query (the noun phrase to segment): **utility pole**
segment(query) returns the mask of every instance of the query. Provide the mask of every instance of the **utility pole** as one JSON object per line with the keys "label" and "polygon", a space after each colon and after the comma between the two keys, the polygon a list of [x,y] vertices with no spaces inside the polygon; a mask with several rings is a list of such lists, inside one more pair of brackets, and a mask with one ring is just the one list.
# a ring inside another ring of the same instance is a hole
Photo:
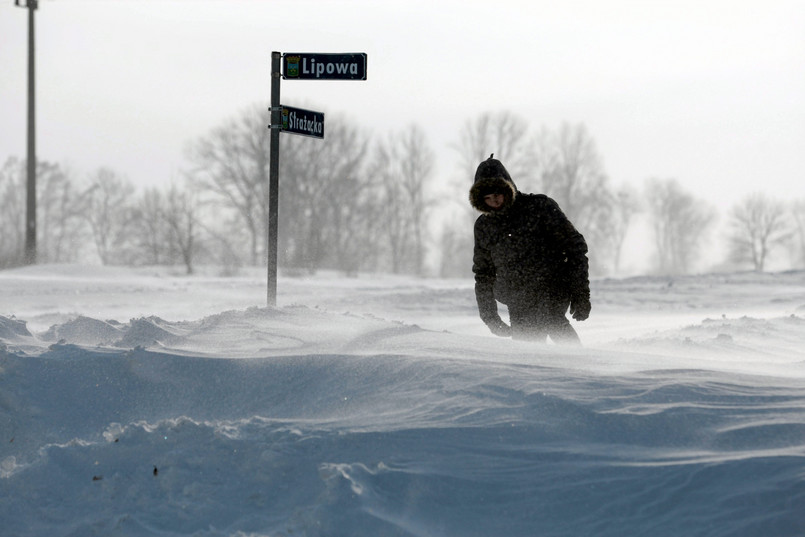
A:
{"label": "utility pole", "polygon": [[279,164],[280,132],[281,124],[280,86],[281,76],[280,70],[282,53],[274,51],[272,55],[271,82],[271,107],[269,181],[269,192],[268,207],[269,213],[267,235],[267,306],[276,307],[277,291],[278,233]]}
{"label": "utility pole", "polygon": [[26,217],[25,254],[25,263],[29,265],[37,264],[37,244],[36,191],[36,165],[35,122],[35,46],[34,13],[37,8],[38,0],[26,0],[24,5],[21,0],[15,0],[15,6],[28,8],[28,92],[27,137],[27,194]]}

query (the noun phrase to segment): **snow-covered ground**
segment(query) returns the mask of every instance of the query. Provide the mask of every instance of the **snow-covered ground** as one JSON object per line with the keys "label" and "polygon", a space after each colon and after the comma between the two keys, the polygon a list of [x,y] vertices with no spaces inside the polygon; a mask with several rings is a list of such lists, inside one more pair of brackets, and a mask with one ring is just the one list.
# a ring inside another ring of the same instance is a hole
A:
{"label": "snow-covered ground", "polygon": [[430,280],[390,276],[279,278],[277,308],[265,308],[265,275],[255,271],[238,277],[181,276],[162,269],[43,266],[0,272],[0,536],[486,536],[737,536],[780,537],[805,535],[805,273],[715,275],[594,281],[592,317],[576,325],[585,346],[571,348],[495,339],[478,320],[470,280]]}

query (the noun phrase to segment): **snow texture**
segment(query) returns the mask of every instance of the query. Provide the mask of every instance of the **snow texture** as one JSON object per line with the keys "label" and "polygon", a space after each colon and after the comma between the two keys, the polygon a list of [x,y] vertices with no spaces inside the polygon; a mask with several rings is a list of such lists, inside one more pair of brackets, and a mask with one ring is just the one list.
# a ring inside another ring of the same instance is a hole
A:
{"label": "snow texture", "polygon": [[177,276],[164,269],[44,266],[0,272],[0,533],[4,536],[464,536],[682,536],[791,537],[805,535],[805,273],[701,275],[674,279],[649,277],[592,282],[593,315],[577,324],[583,348],[519,342],[492,337],[478,319],[470,280],[430,280],[388,276],[280,278],[278,308],[265,308],[265,281],[258,272],[237,277]]}

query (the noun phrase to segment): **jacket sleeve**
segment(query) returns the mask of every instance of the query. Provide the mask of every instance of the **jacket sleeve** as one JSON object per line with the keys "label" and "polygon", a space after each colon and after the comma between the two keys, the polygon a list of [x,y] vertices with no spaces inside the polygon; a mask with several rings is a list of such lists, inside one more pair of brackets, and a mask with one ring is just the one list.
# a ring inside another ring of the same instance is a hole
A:
{"label": "jacket sleeve", "polygon": [[561,210],[556,202],[549,198],[551,207],[552,216],[551,220],[555,226],[554,233],[561,249],[562,261],[564,265],[563,271],[571,299],[590,299],[588,248],[583,236],[573,225]]}
{"label": "jacket sleeve", "polygon": [[481,217],[475,222],[474,233],[473,271],[475,278],[475,294],[480,317],[484,323],[490,326],[499,326],[503,324],[498,312],[497,304],[494,295],[494,285],[496,277],[496,270],[487,243],[484,239],[484,235],[481,223]]}

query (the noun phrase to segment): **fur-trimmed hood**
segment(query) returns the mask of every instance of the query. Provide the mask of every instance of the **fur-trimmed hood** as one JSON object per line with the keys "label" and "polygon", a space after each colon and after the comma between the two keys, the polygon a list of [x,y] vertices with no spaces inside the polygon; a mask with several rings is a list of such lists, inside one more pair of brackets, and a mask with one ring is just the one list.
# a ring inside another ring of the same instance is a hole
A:
{"label": "fur-trimmed hood", "polygon": [[[475,209],[483,213],[492,214],[506,211],[513,204],[518,192],[516,186],[508,172],[500,161],[494,158],[494,153],[488,159],[480,163],[476,171],[474,182],[469,192],[469,201]],[[497,211],[493,211],[484,201],[484,197],[493,193],[499,193],[504,195],[506,199],[503,207]]]}

